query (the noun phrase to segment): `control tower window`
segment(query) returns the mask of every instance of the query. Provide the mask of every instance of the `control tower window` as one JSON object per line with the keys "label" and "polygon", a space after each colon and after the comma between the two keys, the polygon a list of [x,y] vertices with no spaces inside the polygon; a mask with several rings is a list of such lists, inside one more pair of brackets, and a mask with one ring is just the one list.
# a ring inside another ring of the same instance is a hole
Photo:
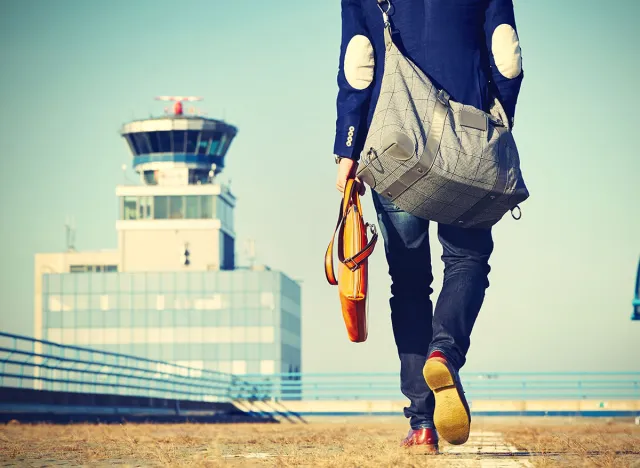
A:
{"label": "control tower window", "polygon": [[132,135],[135,141],[135,144],[138,150],[138,154],[147,154],[151,153],[151,149],[149,143],[146,133],[133,133]]}
{"label": "control tower window", "polygon": [[210,155],[216,155],[218,147],[219,147],[220,141],[221,140],[217,139],[211,142],[211,144],[209,152]]}
{"label": "control tower window", "polygon": [[212,138],[212,134],[209,132],[202,132],[200,136],[200,137],[197,148],[197,154],[202,155],[207,155],[208,153],[210,142]]}
{"label": "control tower window", "polygon": [[160,152],[159,148],[159,144],[158,133],[160,132],[147,132],[147,135],[150,143],[151,151],[152,153],[156,153]]}
{"label": "control tower window", "polygon": [[170,133],[172,133],[173,143],[173,151],[177,153],[185,153],[185,131],[174,131]]}
{"label": "control tower window", "polygon": [[123,200],[123,214],[122,219],[127,220],[133,220],[137,219],[137,201],[136,197],[129,197],[125,196]]}
{"label": "control tower window", "polygon": [[212,155],[216,155],[220,154],[220,150],[221,146],[225,143],[227,138],[226,134],[217,134],[215,138],[213,140],[210,149],[209,154]]}
{"label": "control tower window", "polygon": [[186,130],[186,153],[193,154],[197,152],[196,150],[201,132],[196,130]]}
{"label": "control tower window", "polygon": [[140,154],[140,152],[138,148],[134,138],[133,139],[133,134],[130,134],[126,135],[126,140],[128,143],[133,154],[136,155]]}
{"label": "control tower window", "polygon": [[166,131],[157,132],[158,136],[159,144],[159,152],[164,153],[168,153],[172,151],[171,146],[171,138],[170,133],[172,132]]}

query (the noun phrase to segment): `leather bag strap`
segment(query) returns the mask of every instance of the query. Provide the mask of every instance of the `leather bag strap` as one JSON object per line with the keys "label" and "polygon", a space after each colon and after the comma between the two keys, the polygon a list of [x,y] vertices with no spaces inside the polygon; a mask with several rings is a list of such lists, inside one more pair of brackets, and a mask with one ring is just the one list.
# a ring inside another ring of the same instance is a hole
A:
{"label": "leather bag strap", "polygon": [[325,273],[328,283],[334,286],[338,284],[335,274],[333,262],[333,251],[336,234],[339,233],[338,246],[338,259],[352,271],[356,270],[364,260],[370,256],[374,249],[378,236],[374,225],[366,224],[371,230],[373,235],[371,239],[361,251],[349,258],[345,259],[342,239],[345,219],[350,206],[354,204],[360,216],[362,212],[359,195],[356,189],[356,184],[354,179],[348,179],[345,187],[343,199],[340,203],[340,208],[337,223],[333,234],[325,255]]}

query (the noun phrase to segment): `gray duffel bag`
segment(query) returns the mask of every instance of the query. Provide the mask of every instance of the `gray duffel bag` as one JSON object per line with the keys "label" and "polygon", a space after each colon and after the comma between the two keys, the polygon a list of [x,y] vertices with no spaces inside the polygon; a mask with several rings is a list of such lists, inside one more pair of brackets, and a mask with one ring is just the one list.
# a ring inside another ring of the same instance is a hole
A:
{"label": "gray duffel bag", "polygon": [[360,160],[357,177],[401,209],[422,218],[463,227],[486,228],[498,222],[509,210],[514,218],[519,219],[520,211],[518,205],[530,196],[521,173],[518,153],[506,113],[497,98],[488,114],[472,106],[461,104],[450,99],[446,91],[437,89],[422,71],[399,51],[393,41],[387,13],[383,11],[385,25],[384,34],[386,47],[384,69],[380,93]]}

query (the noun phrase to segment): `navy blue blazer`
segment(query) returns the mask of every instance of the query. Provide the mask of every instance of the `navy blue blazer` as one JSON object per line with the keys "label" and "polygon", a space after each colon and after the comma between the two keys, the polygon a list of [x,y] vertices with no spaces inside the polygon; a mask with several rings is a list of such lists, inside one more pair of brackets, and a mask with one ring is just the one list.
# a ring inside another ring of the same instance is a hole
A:
{"label": "navy blue blazer", "polygon": [[[435,85],[446,90],[453,100],[488,111],[494,96],[499,99],[512,123],[523,76],[520,46],[515,21],[512,0],[391,0],[390,18],[394,40],[404,54],[432,79]],[[341,0],[342,20],[342,34],[338,77],[337,116],[334,155],[355,159],[359,159],[378,97],[383,72],[384,56],[383,19],[376,0]]]}

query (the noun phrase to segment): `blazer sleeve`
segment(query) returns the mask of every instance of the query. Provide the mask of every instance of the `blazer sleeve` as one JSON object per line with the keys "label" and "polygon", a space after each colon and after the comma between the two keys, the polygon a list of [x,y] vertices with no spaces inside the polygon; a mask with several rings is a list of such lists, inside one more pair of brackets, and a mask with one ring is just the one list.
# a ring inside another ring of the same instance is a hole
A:
{"label": "blazer sleeve", "polygon": [[374,52],[369,33],[366,26],[360,0],[341,0],[342,29],[338,76],[337,115],[334,145],[334,154],[340,156],[358,160],[366,135],[366,119],[371,96],[374,71]]}
{"label": "blazer sleeve", "polygon": [[513,126],[516,105],[523,77],[521,49],[515,21],[514,10],[512,0],[489,0],[485,14],[484,30],[491,68],[491,79],[493,83],[493,89],[509,117],[511,126]]}

